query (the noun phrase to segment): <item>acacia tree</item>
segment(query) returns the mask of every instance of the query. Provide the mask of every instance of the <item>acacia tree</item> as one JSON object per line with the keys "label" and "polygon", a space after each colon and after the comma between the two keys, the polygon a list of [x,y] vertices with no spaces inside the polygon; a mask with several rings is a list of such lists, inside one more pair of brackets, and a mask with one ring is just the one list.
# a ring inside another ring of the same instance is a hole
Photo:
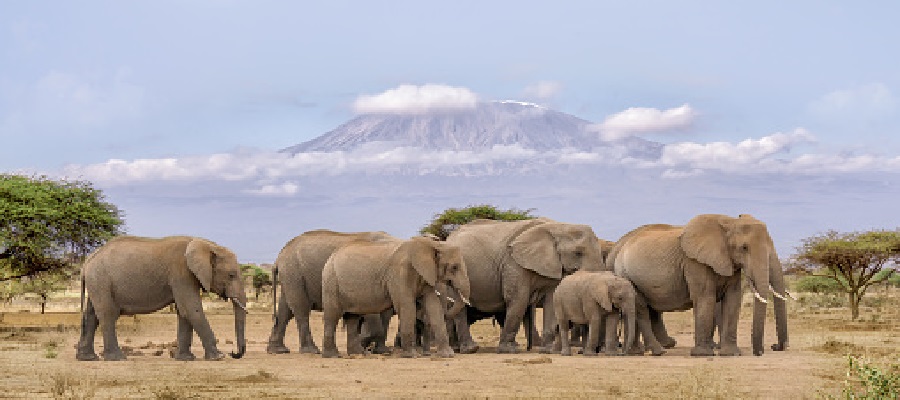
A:
{"label": "acacia tree", "polygon": [[254,289],[255,299],[258,301],[260,293],[265,289],[263,288],[273,286],[272,278],[269,272],[256,265],[250,264],[244,264],[240,266],[245,277],[250,277],[251,283]]}
{"label": "acacia tree", "polygon": [[123,233],[123,213],[114,205],[106,201],[102,192],[85,181],[54,180],[44,176],[36,177],[8,174],[0,174],[0,282],[32,276],[46,272],[65,271],[113,236]]}
{"label": "acacia tree", "polygon": [[859,303],[871,285],[887,281],[898,272],[898,262],[900,262],[900,229],[892,231],[884,230],[844,233],[832,231],[805,239],[799,249],[797,257],[798,261],[816,269],[816,275],[830,278],[837,282],[848,296],[853,320],[859,317]]}
{"label": "acacia tree", "polygon": [[507,221],[523,220],[537,218],[532,213],[535,209],[519,210],[514,208],[507,210],[501,210],[491,205],[473,205],[461,209],[453,208],[446,209],[443,213],[435,215],[431,223],[420,229],[420,233],[433,235],[437,237],[441,240],[446,240],[450,233],[460,226],[477,219],[487,219]]}

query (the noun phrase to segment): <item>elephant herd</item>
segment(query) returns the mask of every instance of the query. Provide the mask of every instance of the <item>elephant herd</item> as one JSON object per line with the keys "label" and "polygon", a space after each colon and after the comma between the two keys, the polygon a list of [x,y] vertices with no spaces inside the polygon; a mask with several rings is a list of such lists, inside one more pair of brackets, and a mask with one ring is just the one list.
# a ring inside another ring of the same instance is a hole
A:
{"label": "elephant herd", "polygon": [[[544,218],[509,222],[478,220],[461,226],[444,241],[429,237],[397,238],[383,232],[344,233],[322,230],[306,232],[289,241],[277,256],[274,272],[277,290],[275,316],[266,349],[271,355],[290,352],[283,340],[290,320],[296,320],[301,352],[339,358],[335,335],[339,321],[344,320],[348,354],[387,353],[386,334],[388,323],[396,314],[399,326],[395,344],[403,357],[413,357],[434,347],[437,357],[452,357],[454,353],[474,353],[479,349],[468,328],[478,319],[493,318],[502,326],[497,351],[512,354],[521,350],[515,338],[524,324],[528,347],[571,356],[573,340],[583,344],[582,354],[662,354],[676,343],[663,325],[662,312],[694,309],[694,356],[738,356],[737,331],[744,274],[755,297],[751,337],[753,355],[761,355],[768,294],[772,293],[778,342],[771,349],[787,349],[786,292],[781,265],[765,224],[749,215],[731,216],[707,214],[694,217],[685,226],[643,225],[614,242],[599,240],[590,226],[558,222]],[[230,355],[237,359],[245,354],[246,297],[236,256],[229,250],[204,239],[183,236],[154,239],[124,236],[113,239],[87,257],[82,270],[83,285],[88,293],[82,318],[82,330],[75,357],[79,360],[97,360],[93,338],[98,327],[103,330],[103,360],[125,359],[116,339],[115,322],[119,316],[153,312],[174,303],[178,317],[176,360],[192,360],[191,344],[194,331],[200,338],[207,360],[223,359],[202,308],[200,292],[212,292],[233,303],[237,352]],[[324,332],[321,350],[314,342],[309,320],[312,311],[323,311]],[[541,324],[535,320],[535,308],[543,308]],[[720,342],[713,340],[717,328]]]}

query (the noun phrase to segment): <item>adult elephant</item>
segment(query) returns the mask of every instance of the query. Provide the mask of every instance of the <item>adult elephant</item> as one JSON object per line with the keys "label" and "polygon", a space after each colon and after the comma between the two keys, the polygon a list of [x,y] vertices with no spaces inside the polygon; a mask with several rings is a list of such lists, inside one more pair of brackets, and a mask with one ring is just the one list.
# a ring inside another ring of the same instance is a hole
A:
{"label": "adult elephant", "polygon": [[[781,266],[771,238],[765,224],[749,215],[731,216],[712,214],[697,215],[684,226],[658,224],[642,226],[628,233],[619,240],[607,259],[607,267],[632,281],[654,313],[693,309],[695,342],[691,352],[694,357],[715,355],[713,336],[716,303],[721,301],[722,321],[720,356],[741,355],[737,343],[737,327],[741,302],[741,274],[746,273],[756,299],[753,320],[752,343],[753,355],[763,354],[762,337],[764,332],[766,297],[770,291],[775,296],[776,325],[779,343],[772,348],[783,351],[787,346],[786,311],[784,305],[785,290]],[[660,316],[652,319],[654,335],[664,343],[675,344],[666,332]]]}
{"label": "adult elephant", "polygon": [[[471,285],[470,307],[483,314],[503,315],[504,319],[498,349],[499,353],[514,353],[518,351],[515,337],[529,306],[543,305],[543,351],[552,351],[552,343],[555,336],[556,321],[553,312],[553,291],[563,276],[582,269],[589,270],[600,269],[602,262],[598,239],[592,229],[586,225],[562,223],[546,219],[507,222],[488,220],[476,220],[460,227],[448,237],[447,243],[459,247],[468,269]],[[471,336],[466,315],[471,313],[460,313],[456,325],[461,353],[474,353],[478,348]]]}
{"label": "adult elephant", "polygon": [[[316,354],[320,352],[312,337],[309,324],[309,318],[311,310],[322,311],[322,272],[327,260],[338,247],[353,241],[388,242],[401,240],[384,232],[362,232],[348,233],[325,230],[314,230],[302,234],[289,241],[280,252],[276,259],[275,266],[282,294],[277,303],[274,323],[268,341],[267,352],[271,354],[287,353],[291,351],[283,344],[288,322],[295,317],[299,334],[300,352]],[[376,344],[376,352],[385,352],[382,323],[379,316],[366,316],[366,332],[379,337]],[[352,327],[348,329],[359,329],[359,327]]]}
{"label": "adult elephant", "polygon": [[208,240],[192,237],[176,236],[157,239],[127,236],[114,238],[91,254],[86,260],[82,269],[82,278],[88,294],[87,302],[82,318],[82,332],[77,348],[76,359],[86,361],[99,359],[94,350],[94,336],[98,325],[102,328],[104,347],[103,360],[122,360],[126,358],[118,343],[115,324],[119,316],[151,313],[174,303],[177,310],[177,351],[174,357],[180,360],[191,360],[195,358],[190,349],[194,330],[201,340],[207,360],[219,360],[225,356],[216,348],[216,339],[202,308],[201,291],[214,293],[233,302],[237,351],[231,357],[240,358],[245,352],[246,297],[241,272],[236,257],[231,251]]}
{"label": "adult elephant", "polygon": [[[409,240],[383,242],[361,241],[350,242],[337,249],[328,260],[323,271],[322,285],[324,312],[324,324],[323,357],[339,357],[335,341],[336,324],[342,316],[351,320],[365,314],[377,314],[393,308],[398,316],[403,357],[415,357],[415,325],[417,309],[416,302],[420,298],[437,344],[437,356],[452,357],[453,351],[449,345],[444,318],[444,304],[439,297],[436,288],[443,284],[459,292],[463,299],[469,296],[470,289],[466,266],[457,247],[427,238],[415,237]],[[354,336],[356,330],[348,329],[348,354],[358,353],[362,350]]]}

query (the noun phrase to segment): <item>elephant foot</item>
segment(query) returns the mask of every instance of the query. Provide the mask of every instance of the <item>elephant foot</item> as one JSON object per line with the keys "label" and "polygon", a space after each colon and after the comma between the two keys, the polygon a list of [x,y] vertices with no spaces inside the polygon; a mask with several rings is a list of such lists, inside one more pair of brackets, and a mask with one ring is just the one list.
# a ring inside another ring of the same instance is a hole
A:
{"label": "elephant foot", "polygon": [[705,346],[695,346],[691,351],[691,356],[699,357],[714,356],[715,352],[711,347]]}
{"label": "elephant foot", "polygon": [[665,348],[673,348],[676,346],[677,342],[674,338],[670,337],[664,337],[662,338],[658,338],[659,343]]}
{"label": "elephant foot", "polygon": [[365,355],[365,351],[366,350],[361,347],[353,347],[347,349],[347,354],[351,356],[354,355]]}
{"label": "elephant foot", "polygon": [[117,351],[104,351],[103,356],[103,360],[108,361],[123,361],[127,359],[124,353],[120,350],[115,350]]}
{"label": "elephant foot", "polygon": [[340,354],[336,349],[330,350],[332,349],[327,349],[321,353],[322,357],[325,358],[341,358]]}
{"label": "elephant foot", "polygon": [[472,354],[476,353],[479,349],[479,347],[476,343],[472,342],[470,343],[461,344],[458,352],[461,354]]}
{"label": "elephant foot", "polygon": [[405,350],[401,351],[400,356],[400,357],[405,358],[417,358],[418,356],[417,352],[413,349],[409,350]]}
{"label": "elephant foot", "polygon": [[391,349],[383,344],[381,344],[373,347],[371,351],[372,354],[380,354],[378,355],[385,354],[389,354],[391,353]]}
{"label": "elephant foot", "polygon": [[774,351],[784,351],[788,348],[787,343],[777,343],[771,345],[771,349]]}
{"label": "elephant foot", "polygon": [[754,348],[752,351],[753,355],[755,356],[759,356],[763,355],[764,351],[764,349],[762,348],[756,349],[758,348]]}
{"label": "elephant foot", "polygon": [[542,346],[538,348],[539,353],[544,354],[555,354],[556,352],[551,344],[548,346]]}
{"label": "elephant foot", "polygon": [[562,349],[560,352],[561,355],[564,356],[572,356],[573,353],[572,352],[570,348],[568,349]]}
{"label": "elephant foot", "polygon": [[667,353],[668,352],[662,349],[658,349],[660,350],[651,350],[651,355],[654,356],[659,356],[663,355]]}
{"label": "elephant foot", "polygon": [[452,349],[451,348],[447,348],[445,349],[437,350],[435,355],[439,358],[452,358],[454,357],[454,353]]}
{"label": "elephant foot", "polygon": [[217,361],[221,360],[225,358],[225,354],[216,350],[212,351],[207,351],[204,356],[204,360],[211,361]]}
{"label": "elephant foot", "polygon": [[719,351],[719,356],[740,356],[741,352],[739,348],[735,345],[723,345]]}
{"label": "elephant foot", "polygon": [[591,349],[584,349],[582,353],[583,356],[591,357],[595,357],[599,355],[595,350]]}
{"label": "elephant foot", "polygon": [[290,349],[283,344],[279,343],[270,343],[267,345],[266,352],[269,354],[285,354],[290,353]]}
{"label": "elephant foot", "polygon": [[179,352],[172,355],[172,358],[179,361],[193,361],[197,358],[191,353],[189,352],[185,353]]}
{"label": "elephant foot", "polygon": [[498,347],[498,353],[503,354],[515,354],[519,352],[518,347],[518,346],[515,342],[512,342],[508,343],[501,343]]}
{"label": "elephant foot", "polygon": [[320,350],[317,346],[313,345],[309,345],[311,346],[304,346],[300,348],[300,353],[303,354],[320,354]]}
{"label": "elephant foot", "polygon": [[87,353],[88,352],[81,353],[83,352],[78,352],[76,355],[76,360],[81,361],[96,361],[100,359],[98,355],[93,352]]}

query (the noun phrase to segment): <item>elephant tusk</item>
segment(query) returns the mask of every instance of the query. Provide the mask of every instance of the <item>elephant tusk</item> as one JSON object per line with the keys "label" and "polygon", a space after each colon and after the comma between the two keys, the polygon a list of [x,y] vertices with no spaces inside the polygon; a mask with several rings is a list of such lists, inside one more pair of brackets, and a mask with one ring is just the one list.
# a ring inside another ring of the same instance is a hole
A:
{"label": "elephant tusk", "polygon": [[756,290],[754,290],[754,294],[757,300],[763,303],[763,304],[767,304],[768,303],[766,299],[761,296]]}
{"label": "elephant tusk", "polygon": [[781,300],[786,301],[787,299],[785,296],[779,293],[770,285],[769,284],[769,288],[775,297]]}
{"label": "elephant tusk", "polygon": [[243,310],[245,313],[248,312],[248,311],[244,305],[239,302],[236,298],[230,298],[231,302]]}
{"label": "elephant tusk", "polygon": [[785,295],[791,299],[796,301],[797,300],[789,291],[785,290]]}
{"label": "elephant tusk", "polygon": [[460,296],[461,300],[468,306],[471,306],[471,304],[467,298],[461,295]]}

